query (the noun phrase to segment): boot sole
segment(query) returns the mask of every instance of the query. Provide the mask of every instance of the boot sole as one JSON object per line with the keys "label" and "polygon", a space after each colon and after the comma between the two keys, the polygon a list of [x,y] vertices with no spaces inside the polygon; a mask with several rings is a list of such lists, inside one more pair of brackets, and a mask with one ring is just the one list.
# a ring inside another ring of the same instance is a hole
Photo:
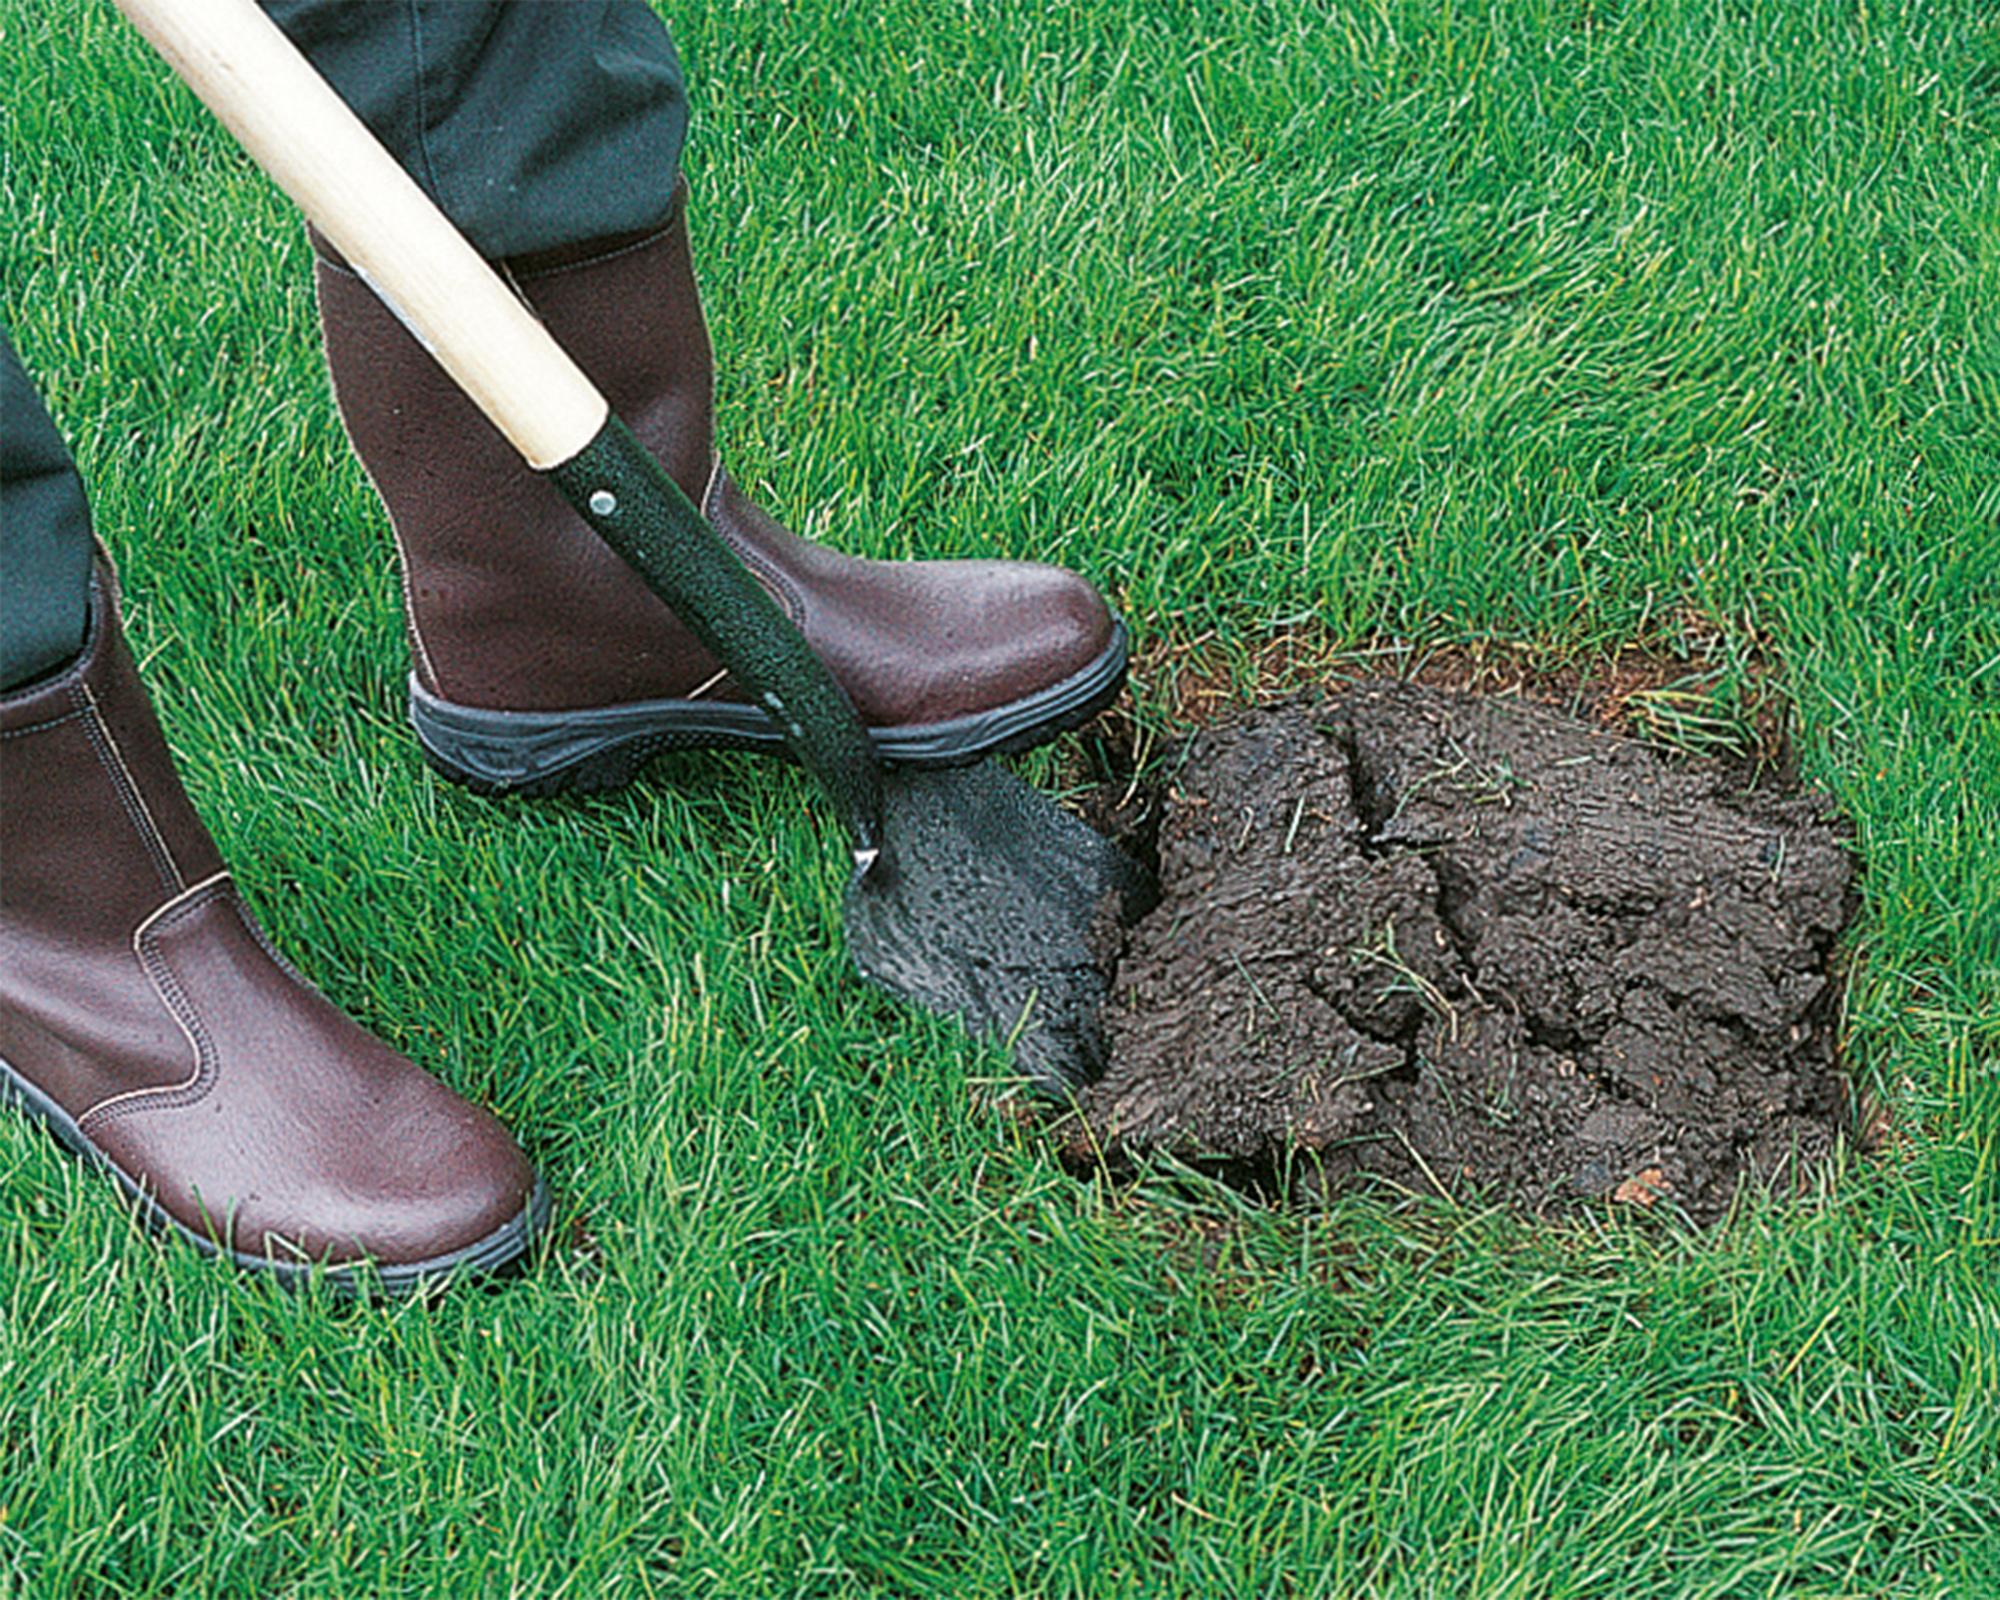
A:
{"label": "boot sole", "polygon": [[459,1274],[470,1276],[493,1274],[517,1262],[545,1227],[552,1211],[552,1194],[539,1174],[532,1195],[517,1217],[473,1243],[437,1257],[414,1263],[345,1262],[330,1264],[280,1259],[237,1251],[183,1224],[160,1206],[143,1183],[122,1169],[89,1140],[69,1114],[0,1058],[0,1106],[14,1106],[49,1129],[56,1139],[88,1164],[108,1174],[133,1204],[143,1222],[154,1232],[177,1235],[205,1255],[225,1258],[237,1267],[295,1289],[319,1280],[340,1294],[359,1296],[378,1293],[397,1298]]}
{"label": "boot sole", "polygon": [[[668,700],[559,712],[505,712],[462,706],[429,693],[411,677],[410,716],[426,758],[441,775],[479,794],[528,796],[602,792],[626,787],[653,758],[675,751],[734,750],[789,755],[781,733],[760,707],[738,703]],[[1127,630],[1115,623],[1112,641],[1098,659],[1070,678],[1002,707],[948,721],[870,729],[876,752],[885,763],[934,767],[967,765],[989,756],[1023,752],[1090,721],[1122,692],[1128,664]]]}

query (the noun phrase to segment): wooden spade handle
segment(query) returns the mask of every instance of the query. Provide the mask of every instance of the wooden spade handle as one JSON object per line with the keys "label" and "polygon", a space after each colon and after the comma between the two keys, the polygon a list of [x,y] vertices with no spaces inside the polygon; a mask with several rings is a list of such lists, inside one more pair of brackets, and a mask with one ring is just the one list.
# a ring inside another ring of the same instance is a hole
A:
{"label": "wooden spade handle", "polygon": [[597,389],[253,0],[116,0],[119,8],[262,167],[398,316],[533,468],[544,471],[570,460],[604,427],[609,407]]}

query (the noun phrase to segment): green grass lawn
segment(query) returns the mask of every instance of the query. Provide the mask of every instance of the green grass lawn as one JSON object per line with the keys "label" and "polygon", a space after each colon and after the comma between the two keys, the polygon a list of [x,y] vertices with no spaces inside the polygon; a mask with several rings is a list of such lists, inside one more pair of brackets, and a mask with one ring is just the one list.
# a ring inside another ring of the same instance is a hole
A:
{"label": "green grass lawn", "polygon": [[364,1307],[272,1292],[140,1232],[109,1189],[18,1118],[0,1129],[0,1596],[196,1595],[1991,1596],[2000,1580],[2000,19],[1988,0],[1409,0],[979,6],[930,0],[694,0],[670,11],[696,94],[695,217],[737,471],[799,526],[869,555],[1011,554],[1073,563],[1112,592],[1156,666],[1134,684],[1141,718],[1160,720],[1178,643],[1249,661],[1272,630],[1309,621],[1327,646],[1507,645],[1554,664],[1644,643],[1725,684],[1776,660],[1806,773],[1854,818],[1866,867],[1844,1024],[1853,1071],[1889,1104],[1895,1137],[1805,1205],[1755,1201],[1712,1236],[1621,1213],[1563,1230],[1392,1195],[1277,1215],[1170,1176],[1117,1192],[1072,1182],[1029,1128],[992,1110],[1003,1058],[862,988],[843,965],[840,830],[800,776],[727,758],[665,761],[627,795],[550,804],[476,800],[431,777],[403,725],[404,652],[389,535],[326,397],[300,226],[102,0],[0,0],[4,316],[78,454],[127,589],[129,627],[197,801],[275,938],[341,1005],[514,1126],[560,1194],[556,1240],[523,1279],[429,1303]]}

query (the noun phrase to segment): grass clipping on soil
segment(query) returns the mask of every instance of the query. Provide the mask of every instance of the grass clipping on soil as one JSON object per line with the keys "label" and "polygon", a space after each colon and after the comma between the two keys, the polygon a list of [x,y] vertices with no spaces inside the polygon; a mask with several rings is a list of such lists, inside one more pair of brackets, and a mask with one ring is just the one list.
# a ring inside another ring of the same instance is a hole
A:
{"label": "grass clipping on soil", "polygon": [[1366,682],[1328,700],[1251,711],[1192,739],[1165,798],[1159,843],[1164,902],[1124,939],[1106,1020],[1111,1068],[1079,1094],[1063,1138],[1074,1163],[1116,1170],[1153,1151],[1296,1197],[1377,1183],[1558,1213],[1607,1198],[1674,1208],[1700,1223],[1719,1218],[1747,1178],[1789,1188],[1830,1152],[1846,1106],[1836,1059],[1834,949],[1856,903],[1845,832],[1820,799],[1755,787],[1739,767],[1684,760],[1519,700],[1456,695],[1401,682]]}

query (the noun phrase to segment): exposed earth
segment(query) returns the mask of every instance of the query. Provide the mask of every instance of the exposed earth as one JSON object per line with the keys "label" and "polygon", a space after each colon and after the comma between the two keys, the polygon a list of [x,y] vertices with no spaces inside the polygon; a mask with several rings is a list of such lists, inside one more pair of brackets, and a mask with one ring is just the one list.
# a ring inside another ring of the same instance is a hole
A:
{"label": "exposed earth", "polygon": [[1755,781],[1745,768],[1675,756],[1518,699],[1453,694],[1398,681],[1369,681],[1331,698],[1242,713],[1193,737],[1163,789],[1158,846],[1164,901],[1122,940],[1106,1023],[1110,1064],[1060,1128],[1067,1158],[1081,1168],[1117,1171],[1153,1151],[1292,1198],[1384,1185],[1557,1214],[1616,1200],[1673,1210],[1701,1224],[1722,1216],[1747,1180],[1791,1191],[1827,1156],[1850,1117],[1837,1057],[1836,944],[1856,905],[1847,832],[1821,799]]}

